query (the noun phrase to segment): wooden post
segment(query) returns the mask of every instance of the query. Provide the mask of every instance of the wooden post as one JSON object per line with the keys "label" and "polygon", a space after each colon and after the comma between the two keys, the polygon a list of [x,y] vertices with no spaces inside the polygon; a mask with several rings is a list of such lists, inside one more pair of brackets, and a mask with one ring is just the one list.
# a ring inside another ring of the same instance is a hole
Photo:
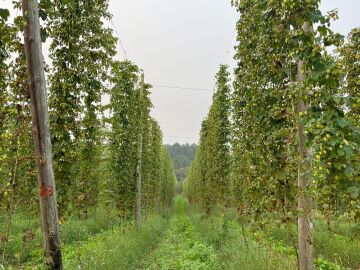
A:
{"label": "wooden post", "polygon": [[[299,91],[297,106],[297,112],[299,117],[297,134],[298,142],[298,209],[299,213],[298,220],[298,238],[299,260],[299,270],[313,270],[313,244],[312,231],[313,227],[312,216],[312,201],[311,196],[308,192],[308,188],[311,184],[312,178],[311,148],[306,145],[306,137],[304,131],[304,124],[301,122],[300,115],[305,113],[308,109],[309,105],[304,102],[303,95],[303,81],[305,80],[304,65],[303,61],[299,61],[297,65],[297,80]],[[311,31],[311,27],[309,23],[305,22],[303,26],[304,33]]]}
{"label": "wooden post", "polygon": [[144,74],[142,74],[141,77],[141,83],[139,97],[139,106],[140,108],[139,112],[140,124],[139,129],[138,148],[138,155],[136,171],[137,179],[137,191],[136,196],[135,211],[135,215],[136,229],[140,231],[141,225],[141,197],[142,175],[142,163],[143,141],[143,108],[144,104],[143,100],[144,90]]}
{"label": "wooden post", "polygon": [[38,179],[40,208],[41,224],[45,261],[46,265],[52,269],[62,269],[62,261],[57,207],[56,194],[54,175],[52,164],[52,153],[47,102],[45,78],[40,31],[38,8],[37,0],[22,0],[23,17],[25,21],[24,38],[27,66],[31,104],[32,124],[36,163],[38,170]]}

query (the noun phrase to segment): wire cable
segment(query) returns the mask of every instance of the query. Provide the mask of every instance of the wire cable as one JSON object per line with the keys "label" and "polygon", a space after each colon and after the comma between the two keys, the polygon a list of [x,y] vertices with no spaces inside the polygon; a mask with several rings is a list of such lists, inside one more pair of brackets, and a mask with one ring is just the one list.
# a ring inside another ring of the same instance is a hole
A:
{"label": "wire cable", "polygon": [[213,90],[212,89],[200,88],[184,87],[176,86],[160,85],[152,85],[154,89],[155,88],[163,88],[176,89],[187,90],[196,91],[200,91],[213,92]]}

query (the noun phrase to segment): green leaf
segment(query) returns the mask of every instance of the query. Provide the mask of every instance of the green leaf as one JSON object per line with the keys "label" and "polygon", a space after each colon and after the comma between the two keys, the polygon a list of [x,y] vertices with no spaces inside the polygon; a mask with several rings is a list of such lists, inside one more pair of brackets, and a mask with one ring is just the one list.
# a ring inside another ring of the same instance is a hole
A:
{"label": "green leaf", "polygon": [[308,11],[308,16],[311,18],[312,22],[316,23],[320,21],[323,17],[324,16],[322,16],[320,11],[315,12],[311,11]]}
{"label": "green leaf", "polygon": [[359,197],[359,188],[355,186],[351,186],[347,188],[347,190],[352,198],[355,199]]}
{"label": "green leaf", "polygon": [[353,151],[351,147],[347,145],[344,147],[344,150],[346,154],[346,155],[350,157],[353,153]]}
{"label": "green leaf", "polygon": [[7,20],[10,14],[9,10],[7,9],[0,8],[0,17],[5,21]]}
{"label": "green leaf", "polygon": [[348,121],[343,118],[339,118],[336,120],[338,125],[340,126],[338,127],[344,128],[348,126],[349,126],[349,125]]}
{"label": "green leaf", "polygon": [[44,22],[47,18],[47,14],[43,9],[39,9],[39,16]]}
{"label": "green leaf", "polygon": [[324,26],[318,26],[317,31],[318,29],[318,31],[322,36],[326,36],[328,31],[328,28]]}

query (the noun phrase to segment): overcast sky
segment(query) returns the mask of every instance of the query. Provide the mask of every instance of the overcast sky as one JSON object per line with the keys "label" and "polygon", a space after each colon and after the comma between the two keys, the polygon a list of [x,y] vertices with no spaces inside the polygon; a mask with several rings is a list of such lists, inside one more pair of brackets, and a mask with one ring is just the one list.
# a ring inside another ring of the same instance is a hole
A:
{"label": "overcast sky", "polygon": [[[110,11],[113,15],[113,21],[127,54],[128,58],[144,69],[146,80],[153,85],[151,98],[154,105],[152,114],[159,122],[164,134],[165,143],[182,142],[197,142],[199,129],[201,121],[206,114],[211,101],[214,77],[220,64],[231,60],[232,56],[227,52],[232,46],[237,15],[234,9],[227,1],[210,0],[110,0]],[[172,86],[190,88],[208,89],[210,91],[202,91],[165,88],[156,86]],[[122,49],[119,45],[119,53],[124,54]]]}
{"label": "overcast sky", "polygon": [[[197,91],[156,87],[159,86],[172,86],[190,88],[213,89],[214,83],[214,76],[221,63],[233,65],[233,53],[231,49],[235,43],[234,30],[238,15],[235,10],[230,4],[230,0],[223,1],[218,0],[110,0],[110,11],[113,15],[113,21],[127,54],[128,58],[144,69],[146,80],[154,86],[151,97],[154,105],[152,114],[159,122],[164,134],[164,141],[168,143],[181,142],[197,142],[201,121],[206,115],[211,102],[212,91]],[[360,25],[360,0],[323,0],[322,8],[323,12],[338,8],[340,20],[334,23],[332,28],[346,35],[353,28]],[[119,53],[123,57],[124,51],[119,44]]]}
{"label": "overcast sky", "polygon": [[[125,55],[144,70],[146,81],[153,85],[151,98],[154,106],[152,114],[159,122],[163,132],[165,143],[184,142],[194,143],[198,141],[201,122],[207,113],[211,102],[214,77],[221,63],[230,64],[233,68],[235,64],[232,58],[234,53],[232,49],[235,44],[235,25],[239,15],[230,4],[231,0],[110,0],[110,11],[113,15],[112,26],[119,36],[123,45],[118,45],[119,58],[124,59]],[[335,8],[339,10],[340,19],[332,24],[332,29],[346,35],[352,28],[360,26],[360,0],[322,0],[322,9],[323,13]],[[208,89],[210,91],[176,89],[157,86],[170,86],[190,88]],[[11,7],[12,0],[0,0],[0,6]],[[44,54],[47,59],[48,43],[44,47]]]}

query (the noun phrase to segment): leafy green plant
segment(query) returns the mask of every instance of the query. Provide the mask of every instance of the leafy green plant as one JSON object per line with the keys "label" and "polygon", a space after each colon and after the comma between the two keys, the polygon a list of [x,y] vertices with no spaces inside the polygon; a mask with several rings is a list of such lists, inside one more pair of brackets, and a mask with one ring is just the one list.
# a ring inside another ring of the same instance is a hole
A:
{"label": "leafy green plant", "polygon": [[321,258],[319,258],[314,261],[315,270],[340,270],[344,269],[335,264],[325,260]]}

